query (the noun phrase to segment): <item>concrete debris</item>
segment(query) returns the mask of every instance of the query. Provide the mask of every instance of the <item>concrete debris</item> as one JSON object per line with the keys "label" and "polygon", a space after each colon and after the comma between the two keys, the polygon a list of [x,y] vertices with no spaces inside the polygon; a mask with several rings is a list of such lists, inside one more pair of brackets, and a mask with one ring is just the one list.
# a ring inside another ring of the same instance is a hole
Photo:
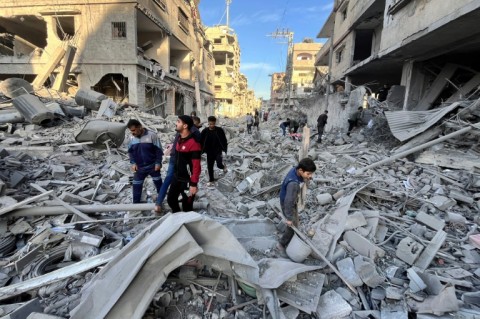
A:
{"label": "concrete debris", "polygon": [[[132,175],[128,158],[125,122],[134,117],[160,137],[164,150],[173,140],[176,116],[159,117],[116,102],[101,93],[80,89],[75,96],[35,97],[51,115],[48,125],[16,110],[11,101],[4,103],[0,115],[17,113],[6,127],[0,126],[0,292],[2,316],[13,315],[28,301],[40,306],[28,308],[27,318],[173,318],[182,315],[188,318],[259,318],[263,317],[282,318],[408,318],[452,313],[478,315],[480,280],[480,236],[478,231],[480,202],[480,176],[477,165],[471,160],[467,169],[451,168],[454,164],[442,159],[441,165],[420,163],[409,156],[390,157],[390,143],[373,143],[372,135],[388,129],[388,122],[375,122],[371,132],[353,130],[350,137],[332,131],[324,132],[321,144],[312,145],[306,152],[315,161],[317,169],[304,194],[296,230],[313,252],[295,263],[276,245],[285,225],[281,222],[279,194],[283,178],[298,161],[297,153],[304,147],[298,136],[286,137],[278,130],[278,119],[299,115],[292,110],[275,110],[270,113],[268,121],[260,123],[260,134],[248,134],[239,119],[218,118],[229,138],[228,154],[224,158],[228,170],[215,170],[216,183],[207,187],[208,177],[202,173],[194,212],[171,214],[168,205],[162,205],[162,217],[154,217],[155,186],[149,177],[145,181],[141,204],[132,204]],[[400,154],[461,129],[459,122],[443,122],[444,109],[415,131],[415,140],[406,141]],[[475,137],[476,127],[462,134],[462,150],[455,135],[435,144],[452,163],[459,152],[478,157]],[[20,87],[30,90],[24,83],[8,83],[1,97]],[[461,112],[471,106],[471,102],[463,101],[449,112]],[[161,178],[167,173],[169,157],[165,155]],[[32,99],[24,92],[11,98]],[[407,116],[402,123],[413,127]],[[475,110],[468,116],[480,118]],[[365,114],[366,119],[382,117]]]}

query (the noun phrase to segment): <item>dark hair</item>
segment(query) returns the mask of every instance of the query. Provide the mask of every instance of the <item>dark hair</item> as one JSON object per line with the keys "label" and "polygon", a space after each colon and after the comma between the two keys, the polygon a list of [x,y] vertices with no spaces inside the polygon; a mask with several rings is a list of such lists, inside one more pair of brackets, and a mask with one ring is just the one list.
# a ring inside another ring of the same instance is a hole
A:
{"label": "dark hair", "polygon": [[328,109],[327,111],[326,109],[324,113],[328,113]]}
{"label": "dark hair", "polygon": [[196,111],[192,111],[190,114],[190,116],[194,117],[197,116]]}
{"label": "dark hair", "polygon": [[357,110],[362,110],[363,108],[361,105],[360,108],[359,106]]}
{"label": "dark hair", "polygon": [[134,126],[135,127],[139,127],[143,125],[136,119],[130,119],[127,124],[127,128],[130,128]]}
{"label": "dark hair", "polygon": [[297,169],[301,169],[304,171],[308,172],[312,172],[312,173],[316,171],[316,166],[313,160],[309,158],[303,158],[299,163],[297,167]]}
{"label": "dark hair", "polygon": [[209,121],[207,122],[216,122],[217,120],[215,116],[209,116],[207,120]]}
{"label": "dark hair", "polygon": [[200,118],[196,116],[192,116],[192,119],[195,124],[195,122],[200,123],[201,121],[201,119]]}

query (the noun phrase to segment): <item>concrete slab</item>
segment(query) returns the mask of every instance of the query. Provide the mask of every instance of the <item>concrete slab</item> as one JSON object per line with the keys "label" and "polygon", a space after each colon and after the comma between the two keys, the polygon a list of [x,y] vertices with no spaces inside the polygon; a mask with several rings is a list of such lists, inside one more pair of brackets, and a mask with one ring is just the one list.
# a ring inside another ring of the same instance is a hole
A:
{"label": "concrete slab", "polygon": [[447,233],[442,230],[439,230],[426,248],[414,264],[416,268],[420,269],[421,271],[425,271],[428,267],[438,251],[441,247],[446,239]]}
{"label": "concrete slab", "polygon": [[339,271],[351,285],[355,287],[362,286],[363,282],[356,272],[354,263],[352,258],[344,258],[346,259],[339,260],[336,264],[337,267]]}
{"label": "concrete slab", "polygon": [[359,210],[348,216],[345,228],[347,230],[353,230],[353,229],[367,225],[367,222],[364,216]]}
{"label": "concrete slab", "polygon": [[432,203],[434,206],[443,211],[447,210],[447,209],[452,207],[457,204],[456,201],[450,198],[443,196],[440,195],[436,195],[429,199],[430,203]]}
{"label": "concrete slab", "polygon": [[399,288],[391,286],[390,286],[385,289],[386,293],[386,297],[387,299],[396,300],[403,300],[404,298],[405,289],[403,288]]}
{"label": "concrete slab", "polygon": [[310,314],[315,312],[319,304],[320,297],[325,279],[325,275],[318,272],[309,272],[297,275],[297,279],[294,281],[287,281],[278,288],[277,291],[278,298],[282,301],[298,309]]}
{"label": "concrete slab", "polygon": [[422,211],[423,212],[420,212],[416,215],[415,220],[437,231],[443,229],[445,225],[445,221],[436,217],[432,215],[430,215]]}
{"label": "concrete slab", "polygon": [[374,262],[370,259],[362,256],[358,256],[354,258],[355,269],[358,275],[367,286],[374,288],[381,285],[385,282],[385,278],[379,275],[377,271]]}
{"label": "concrete slab", "polygon": [[25,182],[27,174],[22,172],[16,171],[10,176],[10,186],[11,188],[15,188],[21,184],[21,183]]}
{"label": "concrete slab", "polygon": [[65,180],[66,176],[66,171],[64,166],[58,165],[50,165],[51,170],[51,174],[54,179],[61,180]]}
{"label": "concrete slab", "polygon": [[410,282],[409,286],[412,292],[415,293],[419,292],[427,288],[427,286],[415,271],[414,269],[410,268],[407,271],[407,276],[410,280]]}
{"label": "concrete slab", "polygon": [[356,251],[363,256],[368,257],[374,259],[378,257],[382,257],[385,255],[385,251],[375,245],[359,234],[353,231],[346,231],[343,237],[350,246]]}
{"label": "concrete slab", "polygon": [[338,293],[333,290],[330,290],[320,297],[319,305],[317,309],[317,315],[319,319],[335,319],[345,317],[351,314],[352,308]]}
{"label": "concrete slab", "polygon": [[424,248],[421,244],[409,237],[404,237],[400,242],[397,247],[396,252],[396,256],[403,261],[411,265],[415,262],[423,250]]}
{"label": "concrete slab", "polygon": [[394,302],[390,302],[382,301],[381,304],[381,318],[384,319],[408,319],[408,309],[406,303],[402,300],[403,301]]}

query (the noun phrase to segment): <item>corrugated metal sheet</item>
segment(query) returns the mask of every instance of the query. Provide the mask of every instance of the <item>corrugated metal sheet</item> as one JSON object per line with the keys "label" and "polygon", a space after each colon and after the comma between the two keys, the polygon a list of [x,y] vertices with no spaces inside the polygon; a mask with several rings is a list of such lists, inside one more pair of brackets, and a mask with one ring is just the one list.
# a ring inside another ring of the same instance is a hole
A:
{"label": "corrugated metal sheet", "polygon": [[445,115],[458,107],[460,103],[456,102],[447,107],[428,111],[407,111],[385,112],[386,117],[392,134],[400,141],[405,141],[425,131],[442,119]]}

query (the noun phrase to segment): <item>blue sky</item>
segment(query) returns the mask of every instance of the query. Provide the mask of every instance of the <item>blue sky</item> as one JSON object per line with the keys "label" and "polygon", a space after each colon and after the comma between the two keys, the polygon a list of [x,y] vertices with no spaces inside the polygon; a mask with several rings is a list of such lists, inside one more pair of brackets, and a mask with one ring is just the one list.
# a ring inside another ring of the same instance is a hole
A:
{"label": "blue sky", "polygon": [[[313,38],[315,42],[324,42],[320,39],[315,38],[332,10],[334,0],[233,0],[230,9],[230,25],[235,31],[239,40],[241,51],[241,72],[247,76],[249,87],[254,89],[257,97],[269,98],[270,82],[269,74],[276,72],[283,72],[285,68],[287,48],[286,39],[275,39],[266,36],[278,29],[288,28],[294,32],[294,43],[300,42],[306,37]],[[200,4],[200,14],[205,25],[210,26],[226,23],[225,10],[225,0],[202,0]]]}

